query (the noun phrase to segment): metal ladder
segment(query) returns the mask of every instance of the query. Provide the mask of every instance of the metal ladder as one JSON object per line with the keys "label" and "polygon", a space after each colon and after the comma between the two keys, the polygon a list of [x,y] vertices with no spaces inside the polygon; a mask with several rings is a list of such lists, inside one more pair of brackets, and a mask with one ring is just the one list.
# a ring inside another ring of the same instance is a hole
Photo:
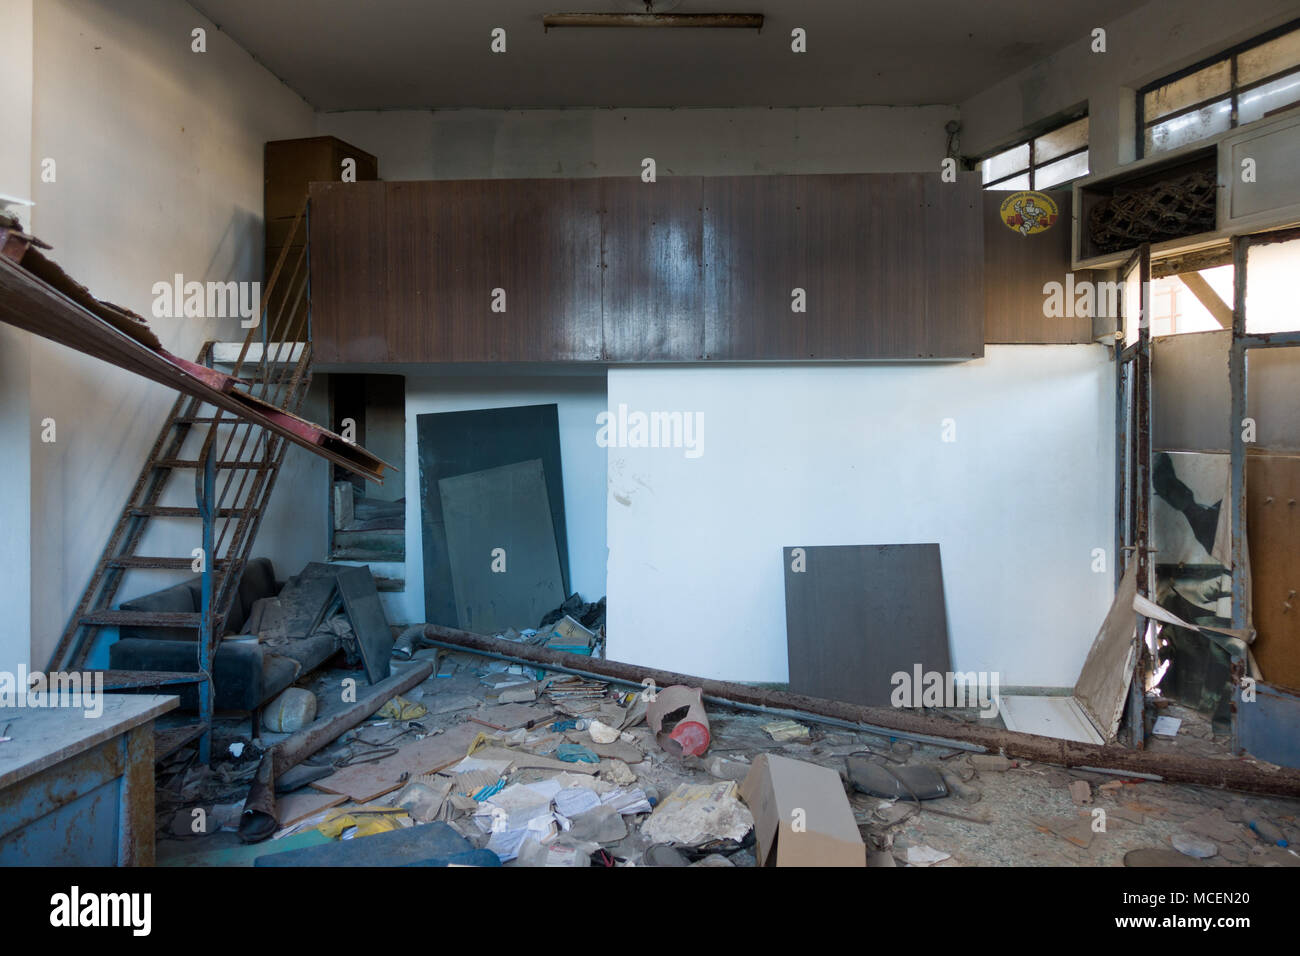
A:
{"label": "metal ladder", "polygon": [[[196,723],[159,731],[154,742],[157,760],[198,738],[200,761],[210,760],[213,703],[212,668],[215,653],[289,442],[285,438],[190,396],[180,395],[172,406],[85,589],[50,659],[48,670],[103,674],[105,691],[198,685],[199,715]],[[305,202],[295,219],[261,298],[258,325],[249,330],[236,359],[217,362],[217,343],[206,342],[196,360],[202,365],[229,364],[240,386],[287,412],[297,413],[311,384],[309,288]],[[193,628],[196,633],[196,671],[84,671],[85,662],[102,627],[138,627]],[[199,612],[140,612],[112,608],[127,573],[144,570],[168,570],[202,574],[202,600]],[[201,570],[195,571],[196,556],[156,556],[137,553],[153,519],[187,519],[196,522],[202,550]],[[194,474],[195,508],[159,504],[172,478],[187,470]],[[279,282],[291,246],[301,233],[304,240],[286,282]],[[194,458],[182,457],[200,438],[202,443]]]}

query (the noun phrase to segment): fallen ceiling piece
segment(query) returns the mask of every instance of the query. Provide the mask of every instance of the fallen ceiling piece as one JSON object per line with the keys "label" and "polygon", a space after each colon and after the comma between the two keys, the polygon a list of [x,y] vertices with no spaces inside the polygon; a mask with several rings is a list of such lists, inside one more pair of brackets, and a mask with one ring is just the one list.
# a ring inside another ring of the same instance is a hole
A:
{"label": "fallen ceiling piece", "polygon": [[393,466],[340,436],[250,394],[238,378],[167,353],[143,319],[126,310],[98,300],[39,251],[40,241],[13,228],[9,220],[0,219],[0,320],[202,400],[245,421],[264,428],[355,473],[381,484],[384,470]]}

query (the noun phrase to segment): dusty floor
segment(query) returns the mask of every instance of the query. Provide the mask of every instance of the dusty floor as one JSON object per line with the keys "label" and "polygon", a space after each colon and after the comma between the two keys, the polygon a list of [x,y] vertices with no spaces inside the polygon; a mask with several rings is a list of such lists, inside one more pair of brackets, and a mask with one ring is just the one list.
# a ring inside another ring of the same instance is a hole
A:
{"label": "dusty floor", "polygon": [[[623,743],[634,782],[608,758],[600,760],[599,786],[607,791],[619,784],[642,789],[655,805],[681,784],[709,783],[744,772],[731,761],[747,763],[764,750],[836,769],[844,781],[873,865],[1004,866],[1122,866],[1130,850],[1179,847],[1212,854],[1203,859],[1181,854],[1187,864],[1210,866],[1300,866],[1300,855],[1264,840],[1247,826],[1252,822],[1268,833],[1270,824],[1293,848],[1300,845],[1300,801],[1266,798],[1012,761],[1006,769],[978,768],[983,761],[964,752],[809,724],[807,738],[776,742],[762,729],[775,718],[709,705],[712,742],[703,758],[670,756],[659,747],[644,722],[629,729]],[[158,772],[158,858],[161,865],[247,865],[252,856],[238,853],[234,827],[260,752],[286,736],[263,732],[252,741],[247,719],[219,719],[211,768],[204,768],[184,751]],[[371,753],[378,744],[406,745],[422,733],[446,732],[472,717],[491,718],[493,708],[481,679],[491,662],[475,655],[421,652],[416,657],[439,657],[435,675],[404,697],[427,708],[417,730],[391,741],[406,725],[373,718],[308,761],[322,767]],[[924,764],[942,772],[952,794],[942,799],[889,801],[854,792],[847,784],[846,755],[865,754],[890,766]],[[1214,737],[1205,717],[1173,705],[1164,712],[1184,719],[1177,739],[1155,738],[1150,748],[1229,759],[1227,737]],[[553,733],[548,725],[505,733],[475,724],[475,728],[496,736],[494,743],[536,753],[553,753],[557,742],[591,742],[582,730]],[[620,864],[645,865],[644,853],[651,842],[639,832],[649,815],[623,816],[627,833],[599,843]],[[360,678],[358,671],[331,670],[299,684],[315,692],[326,714],[343,678]],[[707,859],[709,865],[755,866],[752,836],[739,844],[724,841]],[[488,840],[471,819],[473,802],[462,798],[458,807],[444,806],[440,815],[480,847]],[[557,777],[557,769],[512,770],[507,783],[528,783]],[[554,718],[594,711],[599,701],[559,703]],[[281,832],[277,837],[309,830],[325,817],[322,813]],[[196,834],[194,808],[203,808],[207,824]],[[611,685],[603,708],[610,714],[619,690]],[[231,756],[230,745],[245,745],[240,759]],[[949,713],[953,720],[975,720],[969,713]],[[387,806],[397,793],[370,802]]]}

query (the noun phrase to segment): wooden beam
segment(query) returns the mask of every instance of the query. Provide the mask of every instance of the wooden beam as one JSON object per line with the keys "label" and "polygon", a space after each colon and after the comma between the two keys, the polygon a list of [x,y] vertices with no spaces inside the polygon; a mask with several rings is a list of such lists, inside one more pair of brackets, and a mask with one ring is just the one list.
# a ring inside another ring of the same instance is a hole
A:
{"label": "wooden beam", "polygon": [[1210,313],[1223,329],[1231,328],[1233,315],[1232,309],[1221,299],[1217,293],[1197,271],[1189,271],[1178,275],[1184,284]]}

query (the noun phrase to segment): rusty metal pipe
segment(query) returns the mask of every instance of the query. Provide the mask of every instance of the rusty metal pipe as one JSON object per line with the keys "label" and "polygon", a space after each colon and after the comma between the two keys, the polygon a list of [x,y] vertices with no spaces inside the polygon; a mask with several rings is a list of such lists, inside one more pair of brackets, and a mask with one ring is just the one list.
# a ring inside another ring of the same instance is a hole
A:
{"label": "rusty metal pipe", "polygon": [[271,836],[279,825],[276,813],[274,783],[278,774],[291,768],[366,719],[394,697],[407,691],[426,680],[433,673],[433,664],[425,661],[370,687],[362,698],[335,714],[318,720],[272,747],[263,756],[245,803],[239,826],[239,838],[246,843],[260,842]]}
{"label": "rusty metal pipe", "polygon": [[991,752],[1067,767],[1107,767],[1118,775],[1128,773],[1160,776],[1164,781],[1300,798],[1300,770],[1262,765],[1243,759],[1207,759],[1134,750],[1114,745],[1093,745],[965,723],[894,708],[872,707],[692,676],[510,642],[429,623],[424,632],[432,639],[466,651],[513,656],[521,662],[558,670],[567,666],[601,680],[615,679],[640,686],[647,680],[659,687],[681,684],[700,687],[706,695],[729,705],[745,704],[796,712],[806,720],[828,717],[859,725],[872,725],[889,730],[975,744]]}
{"label": "rusty metal pipe", "polygon": [[[978,753],[987,752],[983,746],[962,741],[865,724],[807,712],[744,702],[705,693],[702,698],[705,702],[750,712],[807,721],[888,738],[900,738],[934,746]],[[550,671],[642,689],[646,686],[642,682],[557,664],[548,664],[544,667]],[[503,653],[476,650],[472,652],[485,657],[531,666],[537,662]],[[426,635],[421,642],[423,646],[431,646],[457,651],[467,651],[465,646],[448,641],[432,639]]]}

